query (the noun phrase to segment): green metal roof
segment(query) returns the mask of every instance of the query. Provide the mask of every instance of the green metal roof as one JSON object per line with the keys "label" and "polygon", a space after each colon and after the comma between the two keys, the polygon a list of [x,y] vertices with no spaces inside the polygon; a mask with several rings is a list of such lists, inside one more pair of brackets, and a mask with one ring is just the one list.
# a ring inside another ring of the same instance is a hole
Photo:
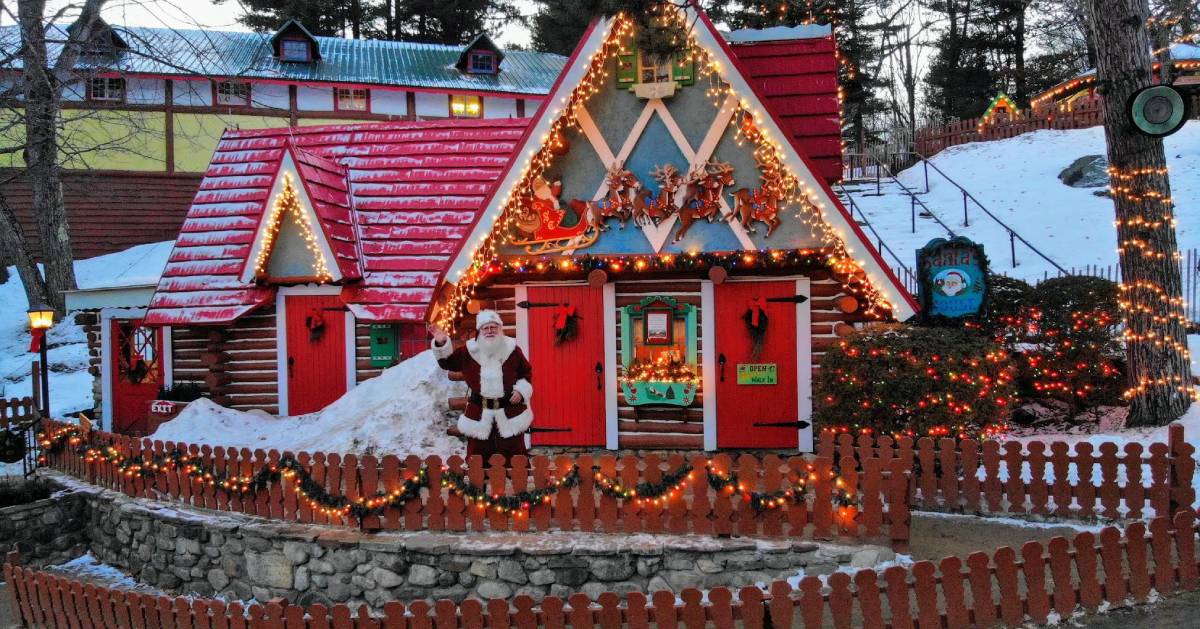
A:
{"label": "green metal roof", "polygon": [[[190,76],[239,77],[304,82],[356,83],[389,86],[544,95],[548,93],[567,59],[557,54],[505,50],[499,73],[492,75],[462,73],[454,67],[465,47],[423,43],[317,37],[322,59],[311,62],[282,62],[271,53],[270,34],[245,32],[112,26],[114,30],[130,47],[111,55],[80,59],[80,68],[108,68],[121,73]],[[15,25],[0,27],[0,53],[7,57],[15,56],[19,48],[19,31]],[[47,34],[49,56],[53,60],[66,37],[62,29],[54,25]],[[7,67],[20,69],[19,57]]]}

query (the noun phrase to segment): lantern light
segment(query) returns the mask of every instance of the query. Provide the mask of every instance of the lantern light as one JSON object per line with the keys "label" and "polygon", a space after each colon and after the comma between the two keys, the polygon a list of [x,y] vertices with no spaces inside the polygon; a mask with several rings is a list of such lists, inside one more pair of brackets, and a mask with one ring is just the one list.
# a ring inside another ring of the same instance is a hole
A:
{"label": "lantern light", "polygon": [[54,324],[54,316],[55,312],[53,308],[43,303],[39,303],[30,307],[27,312],[30,324],[30,329],[37,330],[49,330]]}

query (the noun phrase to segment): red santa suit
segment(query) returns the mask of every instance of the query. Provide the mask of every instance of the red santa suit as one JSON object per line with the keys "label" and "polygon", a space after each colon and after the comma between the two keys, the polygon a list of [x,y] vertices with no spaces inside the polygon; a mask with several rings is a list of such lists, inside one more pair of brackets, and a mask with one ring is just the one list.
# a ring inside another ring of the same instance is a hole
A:
{"label": "red santa suit", "polygon": [[[534,419],[529,405],[532,395],[531,366],[514,339],[501,335],[490,348],[474,338],[455,350],[449,340],[440,346],[433,342],[432,349],[441,367],[446,370],[461,372],[471,392],[467,406],[457,422],[458,430],[468,438],[468,456],[481,455],[486,462],[491,454],[498,453],[507,457],[527,453],[524,434]],[[514,390],[521,394],[521,402],[513,404],[510,399]]]}

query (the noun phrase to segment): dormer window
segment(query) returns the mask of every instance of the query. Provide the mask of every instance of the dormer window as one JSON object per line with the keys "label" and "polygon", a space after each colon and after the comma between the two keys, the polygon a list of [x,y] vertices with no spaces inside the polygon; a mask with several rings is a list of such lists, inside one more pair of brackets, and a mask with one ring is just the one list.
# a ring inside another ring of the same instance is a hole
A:
{"label": "dormer window", "polygon": [[281,41],[281,60],[293,62],[305,62],[310,61],[308,42],[298,39],[286,39]]}
{"label": "dormer window", "polygon": [[470,54],[469,69],[470,73],[479,74],[493,74],[496,72],[495,61],[495,55],[489,51],[472,51]]}
{"label": "dormer window", "polygon": [[461,72],[467,74],[495,74],[499,72],[504,58],[503,53],[486,34],[480,34],[464,47],[455,66]]}
{"label": "dormer window", "polygon": [[294,19],[288,19],[271,38],[270,42],[274,56],[284,62],[309,62],[321,60],[320,46],[315,37],[298,21]]}

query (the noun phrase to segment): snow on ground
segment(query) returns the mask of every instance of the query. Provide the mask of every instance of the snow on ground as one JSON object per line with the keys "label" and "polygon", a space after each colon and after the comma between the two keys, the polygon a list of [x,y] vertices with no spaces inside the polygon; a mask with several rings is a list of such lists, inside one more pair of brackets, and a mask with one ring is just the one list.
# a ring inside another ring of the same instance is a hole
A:
{"label": "snow on ground", "polygon": [[464,385],[450,381],[428,350],[384,371],[380,376],[364,382],[321,411],[307,415],[276,418],[262,412],[245,412],[224,408],[204,398],[189,404],[177,418],[160,426],[151,438],[158,440],[242,447],[312,452],[410,455],[426,456],[436,454],[443,457],[465,453],[462,441],[445,434],[451,423],[446,417],[447,398],[466,394]]}
{"label": "snow on ground", "polygon": [[[84,331],[69,316],[49,331],[50,397],[53,415],[67,415],[93,407],[91,375],[87,373],[88,353]],[[8,398],[29,396],[32,392],[31,362],[37,357],[28,351],[31,339],[28,328],[27,310],[28,306],[23,287],[15,267],[9,267],[10,280],[0,285],[0,397]],[[137,246],[120,252],[74,262],[79,288],[112,287],[157,283],[174,241],[166,241]]]}
{"label": "snow on ground", "polygon": [[[930,161],[969,191],[979,201],[1049,257],[1067,269],[1089,265],[1117,265],[1113,201],[1093,193],[1107,188],[1072,188],[1060,182],[1057,175],[1079,157],[1106,154],[1103,127],[1076,130],[1043,130],[1004,140],[963,144],[937,153]],[[1011,267],[1007,232],[969,203],[970,227],[962,227],[963,193],[929,168],[929,193],[917,196],[955,232],[983,243],[995,271],[1028,280],[1042,279],[1045,274],[1056,275],[1054,268],[1017,243],[1018,267]],[[1180,250],[1200,247],[1200,121],[1192,121],[1174,135],[1164,138],[1178,223],[1177,232]],[[875,185],[859,185],[860,191],[853,194],[854,202],[863,208],[873,226],[907,266],[913,266],[915,251],[932,239],[946,234],[932,219],[917,218],[917,233],[911,233],[910,200],[896,189],[882,196],[870,196]],[[915,192],[924,190],[924,167],[919,164],[899,174],[899,180]]]}
{"label": "snow on ground", "polygon": [[47,566],[44,571],[59,576],[89,583],[102,587],[113,589],[138,592],[155,596],[167,595],[167,593],[157,588],[138,582],[134,578],[115,567],[101,562],[89,552],[62,564]]}

